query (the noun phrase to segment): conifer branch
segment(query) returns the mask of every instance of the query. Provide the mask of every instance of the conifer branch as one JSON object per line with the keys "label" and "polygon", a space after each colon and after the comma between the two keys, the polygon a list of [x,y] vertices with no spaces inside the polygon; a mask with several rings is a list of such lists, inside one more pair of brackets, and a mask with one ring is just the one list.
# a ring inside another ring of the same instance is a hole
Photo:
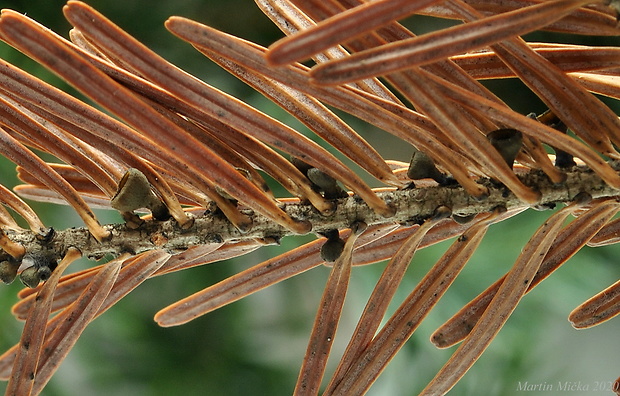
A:
{"label": "conifer branch", "polygon": [[[219,212],[207,213],[197,216],[192,227],[183,230],[173,218],[165,221],[147,220],[137,230],[122,224],[114,224],[103,226],[112,233],[111,239],[101,242],[96,241],[86,228],[73,228],[55,232],[50,240],[43,240],[30,231],[6,230],[11,240],[22,245],[29,252],[44,251],[47,257],[60,260],[69,247],[78,247],[85,258],[98,259],[108,254],[116,257],[125,252],[135,254],[155,249],[162,249],[172,253],[183,251],[193,246],[212,243],[256,239],[269,243],[278,243],[281,238],[295,233],[255,212],[247,209],[241,211],[250,217],[253,225],[249,232],[241,232]],[[510,210],[529,207],[503,186],[487,179],[483,183],[489,191],[488,198],[476,200],[459,185],[381,191],[377,194],[397,210],[395,216],[388,218],[382,217],[356,196],[337,200],[336,210],[329,216],[322,215],[309,204],[297,201],[281,203],[282,209],[293,218],[310,222],[313,226],[312,233],[321,234],[328,230],[349,228],[355,221],[363,221],[369,225],[384,223],[417,224],[432,216],[439,205],[451,208],[453,214],[463,217],[489,212],[496,207],[503,206]],[[540,191],[541,198],[535,208],[551,208],[556,204],[573,202],[580,193],[594,199],[620,196],[620,191],[609,186],[596,174],[584,166],[576,166],[566,172],[565,183],[554,184],[541,171],[531,171],[519,177],[525,185]],[[620,169],[620,162],[611,162],[615,170]]]}
{"label": "conifer branch", "polygon": [[[594,93],[620,100],[618,48],[529,42],[519,36],[540,29],[593,36],[619,36],[619,0],[562,0],[533,2],[365,0],[255,0],[263,12],[288,36],[267,48],[184,17],[169,17],[164,27],[298,120],[309,130],[299,130],[178,68],[84,2],[69,0],[62,12],[73,27],[69,41],[20,12],[4,9],[0,16],[0,39],[57,75],[100,107],[96,108],[5,62],[0,63],[0,154],[16,164],[21,182],[12,192],[0,184],[0,280],[8,284],[18,276],[30,289],[21,290],[12,314],[27,321],[21,342],[0,356],[0,380],[9,380],[7,394],[38,395],[88,324],[148,278],[246,254],[263,244],[278,244],[283,237],[314,233],[319,239],[270,258],[161,309],[154,318],[160,326],[177,326],[315,267],[333,262],[294,394],[318,393],[348,287],[351,266],[390,260],[367,303],[347,350],[323,395],[364,394],[451,285],[477,249],[488,226],[531,208],[541,210],[568,205],[548,218],[524,247],[511,271],[470,302],[435,332],[431,341],[440,348],[463,342],[422,394],[445,394],[465,374],[505,323],[520,299],[585,245],[598,246],[620,242],[620,219],[612,220],[620,208],[620,117]],[[393,315],[385,317],[416,250],[458,236]],[[573,311],[569,320],[576,328],[591,327],[620,314],[618,281]],[[479,79],[517,78],[546,105],[541,115],[524,115]],[[334,109],[389,133],[411,149],[411,163],[388,160]],[[47,227],[21,198],[71,205],[85,227],[60,230]],[[397,21],[414,13],[464,22],[418,35]],[[63,269],[80,255],[95,260],[110,256],[115,259],[62,277]],[[101,226],[91,208],[117,209],[124,221]],[[386,187],[374,188],[356,171],[358,167]],[[22,217],[29,229],[17,225],[12,212]],[[347,166],[335,151],[356,165]],[[569,213],[577,217],[566,226]]]}

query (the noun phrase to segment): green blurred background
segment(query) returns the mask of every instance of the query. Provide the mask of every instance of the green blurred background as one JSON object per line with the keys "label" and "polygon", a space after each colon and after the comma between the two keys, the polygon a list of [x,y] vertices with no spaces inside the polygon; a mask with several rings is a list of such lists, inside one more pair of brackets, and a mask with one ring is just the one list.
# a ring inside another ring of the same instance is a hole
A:
{"label": "green blurred background", "polygon": [[[286,395],[292,392],[316,310],[329,269],[320,267],[179,327],[160,329],[151,318],[159,309],[209,285],[295,246],[309,238],[288,239],[278,247],[268,247],[236,260],[223,262],[150,280],[90,325],[43,394],[48,395]],[[589,391],[572,394],[610,394],[610,383],[620,375],[620,322],[616,319],[587,331],[575,331],[565,319],[572,309],[594,294],[618,280],[618,247],[584,248],[567,265],[527,295],[483,357],[453,390],[456,395],[517,395],[522,385],[552,384],[554,390],[541,394],[564,394],[557,384],[588,386]],[[297,122],[167,32],[162,24],[169,15],[181,15],[268,46],[282,35],[250,0],[102,1],[88,2],[160,54],[195,75],[304,131]],[[549,212],[530,212],[492,227],[480,249],[450,290],[370,391],[371,395],[416,395],[450,356],[454,349],[436,350],[427,339],[440,324],[508,270],[533,231],[549,216]],[[335,358],[341,354],[384,264],[354,269],[344,314],[333,351]],[[61,12],[63,0],[1,0],[0,7],[18,10],[66,37],[69,27]],[[21,285],[0,286],[0,347],[4,350],[18,341],[22,325],[11,318],[10,308]],[[351,123],[387,158],[408,161],[411,149],[379,130],[352,119]],[[516,81],[497,81],[488,85],[522,113],[545,110],[538,100]],[[444,245],[418,252],[395,300],[398,304],[405,297],[448,246]],[[79,219],[66,207],[32,203],[46,224],[58,229],[82,225]],[[0,57],[56,85],[68,89],[61,81],[4,44],[0,44]],[[0,182],[10,187],[17,183],[12,164],[0,158]],[[102,223],[117,222],[120,216],[112,212],[99,211]],[[532,39],[570,41],[569,36],[538,34]],[[415,32],[425,31],[426,17],[409,21]],[[617,39],[594,39],[592,43],[617,45]],[[92,264],[83,261],[76,269]]]}

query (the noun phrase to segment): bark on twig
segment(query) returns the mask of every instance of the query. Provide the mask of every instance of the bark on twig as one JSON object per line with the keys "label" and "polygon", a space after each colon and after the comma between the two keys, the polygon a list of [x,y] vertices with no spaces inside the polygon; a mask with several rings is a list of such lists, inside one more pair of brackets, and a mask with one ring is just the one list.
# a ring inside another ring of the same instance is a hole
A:
{"label": "bark on twig", "polygon": [[[196,245],[258,238],[276,243],[283,237],[294,233],[248,209],[247,213],[254,223],[250,232],[242,233],[219,213],[208,213],[195,219],[194,225],[185,231],[173,219],[165,221],[147,221],[137,230],[130,229],[123,224],[113,224],[104,226],[113,234],[110,239],[101,243],[94,239],[86,228],[73,228],[55,232],[51,239],[43,241],[30,231],[5,230],[6,235],[13,241],[24,246],[27,252],[45,252],[45,256],[60,259],[70,246],[78,248],[86,258],[97,259],[107,255],[117,256],[123,252],[138,253],[158,248],[171,252],[179,252]],[[488,180],[481,180],[490,192],[488,198],[479,201],[468,194],[459,185],[440,187],[419,188],[379,192],[381,198],[396,208],[396,215],[387,219],[373,212],[362,200],[355,196],[337,200],[337,209],[331,216],[323,216],[308,203],[283,203],[282,207],[292,217],[309,221],[313,224],[313,233],[319,233],[327,230],[348,228],[355,221],[363,221],[369,225],[391,222],[405,224],[418,223],[433,215],[436,208],[443,205],[452,209],[453,214],[464,216],[487,212],[498,206],[504,206],[508,209],[531,206],[520,201],[503,186]],[[533,171],[520,176],[524,184],[540,191],[541,199],[537,206],[547,208],[556,204],[570,202],[580,193],[589,194],[593,199],[620,196],[620,191],[605,184],[601,178],[584,166],[579,166],[567,171],[567,180],[562,184],[553,184],[541,171]],[[615,169],[620,169],[620,163],[612,163]]]}

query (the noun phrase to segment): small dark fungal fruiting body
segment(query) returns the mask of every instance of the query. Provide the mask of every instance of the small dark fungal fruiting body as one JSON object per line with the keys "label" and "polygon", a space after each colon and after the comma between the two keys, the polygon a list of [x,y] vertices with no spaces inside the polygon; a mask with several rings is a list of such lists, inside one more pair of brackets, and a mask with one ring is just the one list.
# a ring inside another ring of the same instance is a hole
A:
{"label": "small dark fungal fruiting body", "polygon": [[31,288],[35,288],[42,281],[46,281],[50,276],[52,272],[56,267],[58,263],[46,253],[42,252],[38,252],[28,252],[22,260],[21,266],[25,268],[22,271],[19,276],[23,284]]}
{"label": "small dark fungal fruiting body", "polygon": [[521,149],[523,142],[523,138],[522,133],[514,129],[504,128],[490,132],[487,137],[492,145],[500,154],[507,164],[512,168],[517,155]]}
{"label": "small dark fungal fruiting body", "polygon": [[327,241],[322,245],[320,252],[321,257],[324,261],[329,262],[335,262],[339,258],[342,253],[344,249],[345,241],[340,238],[338,230],[334,229],[322,233],[322,235],[326,237]]}
{"label": "small dark fungal fruiting body", "polygon": [[111,200],[111,206],[122,214],[128,225],[135,228],[142,224],[142,220],[138,216],[134,214],[134,211],[140,209],[149,209],[156,220],[165,220],[169,218],[170,214],[167,208],[160,198],[156,195],[144,174],[140,171],[134,168],[128,169],[119,183],[117,194]]}

